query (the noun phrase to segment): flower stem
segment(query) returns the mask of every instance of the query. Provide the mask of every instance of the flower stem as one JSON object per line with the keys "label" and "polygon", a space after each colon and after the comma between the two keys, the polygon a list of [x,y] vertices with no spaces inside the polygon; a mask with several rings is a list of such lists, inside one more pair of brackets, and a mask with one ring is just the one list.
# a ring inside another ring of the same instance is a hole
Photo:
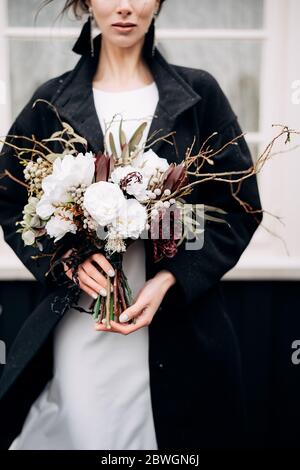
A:
{"label": "flower stem", "polygon": [[109,276],[106,276],[107,282],[107,287],[106,306],[106,326],[107,328],[111,328],[110,321],[110,308],[111,290],[111,281]]}
{"label": "flower stem", "polygon": [[121,303],[121,308],[122,310],[126,310],[127,307],[125,299],[124,294],[122,283],[122,278],[120,278],[119,281],[118,286],[120,295]]}
{"label": "flower stem", "polygon": [[117,287],[118,277],[118,270],[116,270],[113,283],[113,287],[114,303],[114,320],[117,321],[118,321],[119,312],[118,311],[118,291]]}

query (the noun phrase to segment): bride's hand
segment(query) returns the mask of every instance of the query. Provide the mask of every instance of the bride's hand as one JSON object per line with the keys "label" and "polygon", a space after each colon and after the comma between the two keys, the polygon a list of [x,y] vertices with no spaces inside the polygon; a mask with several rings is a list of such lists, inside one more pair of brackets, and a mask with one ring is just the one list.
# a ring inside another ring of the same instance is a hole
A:
{"label": "bride's hand", "polygon": [[[125,316],[125,323],[121,323],[110,320],[111,328],[107,329],[103,323],[98,323],[95,325],[95,329],[101,331],[114,332],[127,335],[128,334],[150,324],[165,295],[168,290],[176,281],[176,279],[172,273],[166,270],[162,270],[155,275],[152,279],[148,280],[138,294],[135,300],[135,303],[129,307],[121,314]],[[129,323],[127,322],[136,316],[136,323],[127,324]]]}
{"label": "bride's hand", "polygon": [[[99,270],[95,265],[95,264],[101,267],[105,273],[106,273],[110,276],[114,276],[114,271],[112,266],[102,253],[98,253],[93,254],[82,263],[78,266],[78,276],[80,288],[86,292],[89,295],[96,299],[99,293],[103,296],[107,296],[107,282],[105,277]],[[65,264],[67,263],[62,262],[66,274],[72,281],[72,273],[70,268]],[[68,256],[71,253],[72,249],[70,249],[64,254],[63,258]]]}

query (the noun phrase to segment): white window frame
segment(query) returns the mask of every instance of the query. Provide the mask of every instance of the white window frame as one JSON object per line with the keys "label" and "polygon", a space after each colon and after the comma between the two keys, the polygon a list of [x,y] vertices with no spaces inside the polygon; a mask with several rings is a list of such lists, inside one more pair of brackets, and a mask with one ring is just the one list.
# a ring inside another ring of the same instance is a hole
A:
{"label": "white window frame", "polygon": [[[188,40],[192,39],[255,40],[262,42],[263,52],[261,72],[260,109],[259,131],[246,133],[246,142],[258,144],[260,151],[274,134],[271,123],[283,123],[296,128],[300,112],[300,105],[291,104],[292,81],[300,78],[300,66],[296,59],[298,54],[297,47],[300,37],[298,30],[297,20],[300,16],[300,0],[265,0],[264,15],[264,29],[157,29],[157,39],[175,39]],[[285,231],[273,219],[266,221],[269,229],[274,230],[286,238],[292,256],[288,257],[284,251],[281,242],[260,226],[236,266],[224,276],[224,280],[269,279],[300,279],[300,252],[297,241],[297,224],[294,219],[295,206],[300,209],[295,199],[300,199],[295,167],[299,168],[295,151],[284,160],[284,168],[282,158],[273,158],[258,177],[263,207],[276,214],[283,215],[288,220]],[[1,135],[6,135],[12,121],[10,105],[8,39],[13,38],[33,39],[62,38],[77,38],[81,28],[10,27],[6,24],[7,14],[7,0],[0,0],[0,54],[2,66],[0,70],[0,82],[6,84],[6,102],[0,105],[1,112],[0,129]],[[3,241],[0,245],[1,264],[0,269],[0,279],[32,279],[32,275],[22,264],[11,249]],[[285,184],[279,197],[274,197],[274,183],[270,186],[270,181],[280,183],[284,175]],[[294,198],[289,197],[291,187]]]}

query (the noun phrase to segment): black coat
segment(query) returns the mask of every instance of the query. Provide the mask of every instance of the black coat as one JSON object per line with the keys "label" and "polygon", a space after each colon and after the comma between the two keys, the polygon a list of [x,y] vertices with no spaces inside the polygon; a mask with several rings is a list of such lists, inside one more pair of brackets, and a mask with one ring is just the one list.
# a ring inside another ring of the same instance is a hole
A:
{"label": "black coat", "polygon": [[[240,357],[236,336],[225,309],[220,284],[221,277],[236,264],[260,222],[262,217],[248,214],[233,197],[228,182],[210,182],[197,187],[186,201],[211,204],[225,209],[230,225],[206,221],[204,245],[200,250],[186,250],[182,243],[176,256],[154,264],[148,245],[146,255],[146,274],[148,279],[161,269],[169,269],[178,281],[168,292],[149,326],[149,361],[151,394],[155,426],[159,449],[177,449],[237,447],[242,443],[245,413],[242,390]],[[49,268],[49,256],[33,261],[30,256],[39,254],[37,249],[23,245],[20,235],[16,233],[15,221],[22,219],[22,210],[26,200],[26,189],[8,178],[3,178],[0,190],[0,220],[6,240],[26,267],[43,286],[43,299],[26,320],[10,349],[0,384],[1,448],[6,449],[19,432],[30,407],[52,375],[52,342],[54,329],[72,302],[70,290],[56,284],[51,276],[44,277]],[[149,65],[159,90],[159,100],[149,133],[161,129],[159,136],[175,131],[176,146],[160,141],[152,146],[153,150],[170,162],[180,162],[186,149],[196,136],[195,151],[215,130],[219,133],[210,141],[212,147],[218,148],[242,132],[236,116],[216,79],[207,71],[170,64],[158,50]],[[60,128],[59,120],[48,106],[38,104],[32,109],[32,102],[38,98],[46,99],[55,105],[63,121],[67,121],[76,131],[87,139],[90,150],[96,152],[103,149],[103,136],[94,105],[92,90],[92,79],[97,63],[97,55],[93,58],[82,56],[74,69],[50,80],[40,86],[15,120],[8,134],[29,135],[35,134],[38,139],[44,138]],[[253,163],[247,144],[243,138],[238,140],[239,145],[224,149],[215,159],[215,166],[204,167],[204,171],[228,171],[248,168]],[[239,196],[257,209],[261,208],[256,178],[252,176],[243,183]],[[0,158],[0,169],[9,168],[12,173],[22,179],[22,170],[11,149],[4,145],[4,154]],[[52,253],[55,248],[53,241],[45,242],[44,253]],[[14,312],[10,312],[6,321],[14,322]]]}

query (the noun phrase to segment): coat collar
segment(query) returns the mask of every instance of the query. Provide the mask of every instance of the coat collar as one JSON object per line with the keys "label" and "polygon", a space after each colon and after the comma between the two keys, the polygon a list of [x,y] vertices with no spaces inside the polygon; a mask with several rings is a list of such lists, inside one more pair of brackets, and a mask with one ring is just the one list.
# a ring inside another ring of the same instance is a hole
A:
{"label": "coat collar", "polygon": [[[95,54],[93,58],[89,56],[82,56],[75,67],[58,89],[55,97],[52,101],[60,115],[61,119],[66,121],[81,135],[87,140],[92,151],[97,152],[103,149],[104,137],[96,111],[92,87],[92,81],[97,65],[101,43],[101,33],[94,40]],[[147,61],[159,91],[159,99],[149,131],[148,137],[159,130],[154,140],[173,131],[175,121],[179,115],[203,98],[182,78],[157,49],[155,49],[155,55]],[[150,146],[156,153],[164,140],[160,140]]]}

